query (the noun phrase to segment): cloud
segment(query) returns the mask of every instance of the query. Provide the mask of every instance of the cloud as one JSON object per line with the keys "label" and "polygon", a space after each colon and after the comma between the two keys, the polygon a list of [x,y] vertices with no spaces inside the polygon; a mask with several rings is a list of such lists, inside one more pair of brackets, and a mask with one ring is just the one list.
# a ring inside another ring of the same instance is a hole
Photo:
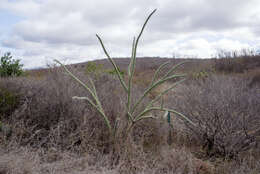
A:
{"label": "cloud", "polygon": [[198,0],[200,1],[188,0],[179,1],[167,0],[140,1],[134,0],[112,0],[108,1],[102,0],[77,0],[73,1],[69,0],[1,0],[0,4],[0,8],[22,18],[12,28],[9,35],[0,38],[0,46],[4,49],[13,49],[15,54],[22,56],[27,67],[32,67],[40,64],[43,65],[46,59],[50,60],[54,57],[67,58],[70,62],[83,61],[105,57],[95,36],[97,32],[104,40],[108,49],[112,51],[112,56],[118,57],[123,56],[129,56],[133,36],[137,35],[146,17],[154,8],[158,8],[157,12],[149,22],[146,30],[140,42],[139,56],[172,56],[173,52],[183,55],[191,55],[201,57],[209,57],[221,48],[230,49],[239,49],[245,47],[255,47],[259,45],[260,33],[260,1],[256,0],[247,1],[243,0]]}
{"label": "cloud", "polygon": [[246,43],[243,43],[237,40],[230,40],[226,39],[222,39],[218,41],[213,43],[214,44],[212,44],[214,48],[221,50],[238,50],[250,48],[250,45]]}

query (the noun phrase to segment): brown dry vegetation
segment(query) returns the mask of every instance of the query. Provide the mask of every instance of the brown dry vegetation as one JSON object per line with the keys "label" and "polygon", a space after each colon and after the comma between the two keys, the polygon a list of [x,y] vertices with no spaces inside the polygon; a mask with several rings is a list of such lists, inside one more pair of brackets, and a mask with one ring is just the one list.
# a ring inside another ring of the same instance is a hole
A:
{"label": "brown dry vegetation", "polygon": [[[124,141],[124,126],[118,128],[120,132],[116,142],[111,142],[107,128],[97,111],[86,102],[72,99],[73,96],[88,96],[85,90],[77,84],[59,68],[55,67],[39,71],[35,70],[28,73],[26,77],[14,78],[0,78],[0,174],[63,173],[73,173],[77,174],[90,173],[156,173],[213,174],[222,173],[251,174],[260,173],[260,129],[260,82],[259,78],[260,56],[247,57],[229,58],[206,60],[191,60],[179,70],[188,74],[187,81],[163,98],[166,105],[183,113],[196,123],[198,127],[193,127],[172,114],[171,125],[163,118],[155,120],[144,120],[135,126],[128,139]],[[118,116],[124,115],[125,99],[117,79],[112,75],[102,72],[94,81],[101,102],[113,126],[117,123]],[[137,69],[134,79],[134,99],[138,98],[152,78],[151,73],[162,63],[170,59],[143,58],[137,60]],[[71,70],[82,80],[88,84],[88,79],[83,64],[69,66]],[[124,70],[130,59],[116,59],[116,63]],[[148,101],[166,87],[161,86],[151,92],[150,96],[146,100]],[[104,59],[95,62],[102,64],[107,68],[111,68]],[[172,64],[180,63],[181,59],[171,59]],[[155,112],[154,114],[162,115],[165,113]],[[127,118],[121,117],[121,123]],[[243,71],[237,70],[243,67]]]}

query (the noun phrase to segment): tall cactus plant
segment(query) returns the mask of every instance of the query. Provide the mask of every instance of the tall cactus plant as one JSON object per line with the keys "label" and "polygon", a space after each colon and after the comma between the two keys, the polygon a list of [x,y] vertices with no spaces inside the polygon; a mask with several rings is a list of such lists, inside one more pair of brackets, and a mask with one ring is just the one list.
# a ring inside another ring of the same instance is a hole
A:
{"label": "tall cactus plant", "polygon": [[[168,108],[164,107],[163,102],[157,106],[158,101],[168,92],[181,83],[184,79],[178,81],[173,84],[167,89],[163,91],[147,104],[141,112],[137,112],[138,107],[153,89],[166,82],[173,79],[179,78],[185,76],[182,74],[173,74],[176,68],[177,68],[184,63],[179,63],[168,70],[163,76],[159,78],[158,75],[161,70],[167,66],[171,62],[167,62],[161,65],[154,73],[152,81],[145,91],[135,103],[132,103],[133,92],[132,88],[134,72],[135,72],[136,58],[138,44],[147,23],[151,17],[156,11],[156,8],[150,14],[143,25],[139,34],[137,38],[134,37],[132,45],[132,52],[130,64],[129,63],[127,74],[128,78],[128,84],[124,79],[118,67],[107,51],[100,36],[96,35],[99,41],[106,56],[113,66],[114,69],[122,87],[127,95],[126,112],[125,112],[128,118],[128,126],[126,130],[127,134],[135,124],[140,121],[146,119],[154,119],[158,118],[152,114],[152,111],[161,111],[166,112],[173,113],[193,125],[195,125],[192,121],[182,114],[173,109]],[[63,67],[68,74],[77,82],[81,85],[89,92],[93,99],[87,97],[83,97],[73,96],[74,99],[86,100],[98,111],[100,115],[104,120],[108,129],[112,135],[115,135],[116,131],[112,126],[108,116],[105,112],[98,97],[96,89],[94,83],[90,78],[90,84],[85,84],[72,73],[68,69],[68,68],[58,60],[54,60]]]}

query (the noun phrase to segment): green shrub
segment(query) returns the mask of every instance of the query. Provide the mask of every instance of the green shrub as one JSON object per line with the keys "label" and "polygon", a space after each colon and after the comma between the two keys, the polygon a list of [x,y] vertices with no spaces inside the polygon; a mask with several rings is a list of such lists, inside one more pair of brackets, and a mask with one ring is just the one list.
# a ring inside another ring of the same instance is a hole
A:
{"label": "green shrub", "polygon": [[[117,71],[116,73],[115,69],[104,69],[104,65],[102,64],[98,64],[95,62],[88,62],[86,66],[86,74],[90,75],[94,75],[94,77],[98,77],[103,73],[111,75],[117,75]],[[118,69],[120,74],[123,76],[125,75],[125,72],[119,69]]]}
{"label": "green shrub", "polygon": [[0,77],[17,76],[23,75],[21,74],[23,73],[22,66],[24,65],[20,64],[20,60],[16,60],[12,59],[11,53],[9,52],[7,53],[5,53],[4,56],[1,57],[0,62]]}
{"label": "green shrub", "polygon": [[94,62],[88,62],[86,66],[86,73],[89,74],[93,74],[97,76],[101,74],[100,73],[104,72],[103,64],[98,64]]}
{"label": "green shrub", "polygon": [[[111,75],[117,75],[117,73],[115,69],[107,69],[106,72]],[[119,69],[118,69],[121,76],[124,77],[125,73],[125,72]]]}
{"label": "green shrub", "polygon": [[191,74],[191,78],[195,80],[201,80],[202,79],[203,80],[209,77],[210,73],[206,71],[203,70],[198,72],[194,72]]}

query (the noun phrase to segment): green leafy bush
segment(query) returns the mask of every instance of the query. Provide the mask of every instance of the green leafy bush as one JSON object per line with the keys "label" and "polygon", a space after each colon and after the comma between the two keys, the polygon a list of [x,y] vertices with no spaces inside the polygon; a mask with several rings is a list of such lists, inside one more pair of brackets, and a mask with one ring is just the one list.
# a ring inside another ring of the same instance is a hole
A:
{"label": "green leafy bush", "polygon": [[[106,72],[111,75],[117,75],[117,73],[115,69],[107,69]],[[121,76],[124,76],[125,74],[125,72],[119,69],[118,69]]]}
{"label": "green leafy bush", "polygon": [[22,66],[23,66],[20,62],[20,60],[16,60],[12,59],[11,53],[9,52],[8,52],[4,54],[5,55],[1,57],[0,62],[0,77],[17,76],[19,76],[23,74]]}
{"label": "green leafy bush", "polygon": [[98,75],[104,71],[103,64],[98,64],[94,62],[88,62],[86,66],[86,72],[87,74],[91,74]]}
{"label": "green leafy bush", "polygon": [[[86,66],[86,74],[95,76],[96,77],[101,77],[99,76],[103,73],[111,75],[117,75],[117,72],[113,69],[105,69],[103,64],[98,64],[95,62],[88,62]],[[118,69],[120,74],[123,76],[125,75],[125,72],[119,69]]]}
{"label": "green leafy bush", "polygon": [[196,80],[205,79],[209,77],[210,73],[206,71],[202,70],[202,71],[192,73],[191,77],[192,75],[192,79]]}

